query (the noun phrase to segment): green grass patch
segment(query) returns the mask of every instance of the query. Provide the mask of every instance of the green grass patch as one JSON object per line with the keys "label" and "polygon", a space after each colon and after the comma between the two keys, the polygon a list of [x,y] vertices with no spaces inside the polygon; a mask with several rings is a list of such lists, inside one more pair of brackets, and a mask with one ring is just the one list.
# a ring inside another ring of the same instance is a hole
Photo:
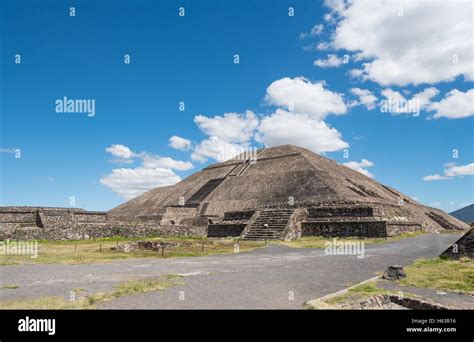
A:
{"label": "green grass patch", "polygon": [[361,284],[349,289],[347,292],[339,296],[332,297],[324,302],[330,305],[335,305],[358,300],[362,300],[376,295],[391,294],[397,294],[397,292],[384,289],[378,288],[375,281],[371,281],[363,284]]}
{"label": "green grass patch", "polygon": [[427,288],[437,290],[455,291],[474,294],[474,260],[467,258],[463,258],[459,260],[453,260],[441,258],[433,259],[418,259],[411,265],[404,268],[407,274],[407,277],[399,281],[400,285],[405,285],[423,288]]}
{"label": "green grass patch", "polygon": [[0,289],[15,289],[19,288],[19,285],[13,284],[5,284],[7,285],[3,285]]}
{"label": "green grass patch", "polygon": [[180,280],[183,277],[176,275],[163,276],[159,279],[150,279],[132,280],[121,283],[115,287],[114,291],[107,293],[99,293],[81,298],[76,300],[69,300],[59,297],[43,297],[31,299],[12,300],[0,303],[0,309],[87,309],[93,309],[97,304],[125,296],[162,290],[178,285],[183,284]]}

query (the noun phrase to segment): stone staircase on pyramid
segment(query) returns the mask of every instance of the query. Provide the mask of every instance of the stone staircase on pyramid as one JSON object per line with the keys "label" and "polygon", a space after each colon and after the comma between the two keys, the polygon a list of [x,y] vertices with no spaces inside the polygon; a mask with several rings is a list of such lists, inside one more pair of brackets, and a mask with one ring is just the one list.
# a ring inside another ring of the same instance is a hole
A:
{"label": "stone staircase on pyramid", "polygon": [[258,215],[254,221],[249,222],[250,227],[243,232],[241,239],[246,240],[272,240],[283,239],[282,235],[293,213],[294,209],[267,209],[259,212]]}
{"label": "stone staircase on pyramid", "polygon": [[218,178],[214,179],[211,179],[186,201],[186,206],[191,207],[198,207],[202,201],[204,201],[207,196],[212,192],[223,182],[225,178]]}

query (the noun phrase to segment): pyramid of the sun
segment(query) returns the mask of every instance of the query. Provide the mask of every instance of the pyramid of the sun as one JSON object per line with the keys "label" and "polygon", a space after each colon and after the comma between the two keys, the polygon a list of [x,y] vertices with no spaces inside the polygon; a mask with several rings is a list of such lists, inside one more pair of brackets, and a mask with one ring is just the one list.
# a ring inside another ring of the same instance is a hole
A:
{"label": "pyramid of the sun", "polygon": [[249,238],[267,237],[272,238],[284,238],[305,235],[392,235],[405,231],[420,229],[435,232],[444,229],[468,229],[466,224],[440,210],[424,206],[405,195],[362,174],[303,148],[291,145],[260,149],[254,156],[241,155],[224,162],[211,165],[174,185],[156,188],[109,211],[108,216],[117,220],[154,220],[163,225],[209,225],[209,236],[238,235]]}

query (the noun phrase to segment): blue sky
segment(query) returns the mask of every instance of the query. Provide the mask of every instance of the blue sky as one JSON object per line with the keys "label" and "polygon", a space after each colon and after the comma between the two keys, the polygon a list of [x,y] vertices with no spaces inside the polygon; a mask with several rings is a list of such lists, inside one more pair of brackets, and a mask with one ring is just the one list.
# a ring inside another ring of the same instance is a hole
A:
{"label": "blue sky", "polygon": [[[60,1],[3,1],[0,6],[0,60],[1,160],[0,205],[71,206],[70,198],[74,197],[74,206],[92,210],[107,210],[150,188],[173,183],[222,158],[229,149],[295,143],[360,170],[426,204],[452,211],[473,202],[473,97],[472,14],[470,2],[440,3],[357,1],[348,4],[341,1],[316,2],[312,1],[204,1],[193,1],[78,1],[66,4]],[[65,98],[95,100],[95,116],[83,112],[65,113],[56,112],[56,101]],[[381,106],[389,100],[402,104],[407,100],[421,111],[401,113],[396,106],[386,113]],[[125,54],[130,55],[130,64],[123,63]],[[185,16],[179,16],[179,7],[185,8]],[[175,144],[169,144],[172,136],[178,136]],[[181,100],[185,106],[185,111],[178,110]],[[75,16],[71,16],[70,7],[75,7]]]}

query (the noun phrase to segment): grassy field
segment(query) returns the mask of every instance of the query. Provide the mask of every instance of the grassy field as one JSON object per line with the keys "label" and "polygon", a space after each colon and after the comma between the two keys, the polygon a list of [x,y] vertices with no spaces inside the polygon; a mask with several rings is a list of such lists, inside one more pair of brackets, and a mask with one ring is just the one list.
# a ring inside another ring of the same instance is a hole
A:
{"label": "grassy field", "polygon": [[[283,241],[271,242],[273,243],[282,244],[290,247],[297,248],[326,248],[326,243],[332,241],[332,238],[328,237],[322,237],[317,236],[313,237],[304,237],[297,240],[291,241]],[[424,232],[415,232],[413,233],[405,233],[398,236],[391,237],[385,238],[358,238],[354,237],[340,238],[337,239],[338,242],[353,241],[362,241],[366,244],[380,244],[412,237],[415,237],[426,233]]]}
{"label": "grassy field", "polygon": [[474,294],[474,260],[467,258],[463,258],[459,260],[454,260],[439,258],[433,259],[421,259],[417,260],[411,265],[404,268],[408,276],[400,281],[400,285],[405,285],[423,288],[427,288],[437,290],[456,291]]}
{"label": "grassy field", "polygon": [[75,289],[79,296],[74,300],[68,300],[61,297],[43,297],[31,299],[23,299],[0,302],[0,309],[85,309],[93,309],[97,304],[115,299],[124,296],[155,291],[164,290],[173,286],[183,284],[180,276],[176,275],[163,276],[158,279],[134,280],[121,283],[112,292],[106,293],[101,293],[85,296],[80,296],[81,289]]}
{"label": "grassy field", "polygon": [[[38,254],[37,258],[33,258],[29,255],[0,255],[0,265],[28,264],[47,263],[66,263],[70,264],[104,262],[120,259],[139,258],[156,258],[189,257],[217,254],[234,253],[234,239],[209,239],[203,238],[167,237],[160,237],[128,239],[118,237],[90,240],[66,241],[38,241]],[[175,241],[183,242],[183,245],[175,249],[165,249],[163,254],[159,251],[132,251],[127,253],[112,251],[111,247],[121,244],[138,240],[171,241]],[[239,246],[240,252],[247,251],[264,246],[264,242],[240,241]]]}

